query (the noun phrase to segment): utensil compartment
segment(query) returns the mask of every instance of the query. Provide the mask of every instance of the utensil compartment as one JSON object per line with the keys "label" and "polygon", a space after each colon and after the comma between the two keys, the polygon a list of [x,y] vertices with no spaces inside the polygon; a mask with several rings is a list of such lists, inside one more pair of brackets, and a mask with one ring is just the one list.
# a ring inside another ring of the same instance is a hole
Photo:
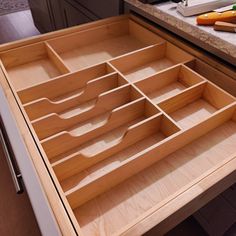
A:
{"label": "utensil compartment", "polygon": [[[128,127],[119,138],[118,141],[107,149],[99,153],[93,152],[93,155],[81,155],[77,155],[75,160],[66,158],[63,162],[60,161],[52,164],[54,170],[62,184],[63,189],[73,209],[83,203],[98,195],[130,177],[142,168],[138,160],[155,145],[165,145],[165,140],[172,135],[178,132],[179,130],[175,125],[164,116],[159,114],[138,122]],[[92,170],[94,170],[91,178],[86,178],[87,174]],[[156,152],[158,153],[158,148],[156,148]]]}
{"label": "utensil compartment", "polygon": [[70,71],[55,52],[46,42],[43,42],[21,47],[7,51],[0,54],[1,63],[2,63],[8,76],[16,91],[20,90],[26,87],[34,85],[48,80],[60,75],[65,74],[70,72]]}
{"label": "utensil compartment", "polygon": [[162,42],[162,43],[148,47],[113,60],[111,60],[111,64],[126,77],[126,79],[133,83],[145,78],[149,77],[161,71],[169,68],[177,64],[181,63],[185,63],[188,61],[192,61],[193,57],[172,44],[168,42]]}
{"label": "utensil compartment", "polygon": [[60,56],[67,66],[73,71],[99,63],[109,60],[113,58],[145,47],[151,45],[164,41],[162,38],[144,28],[133,21],[128,19],[124,19],[113,23],[107,24],[80,32],[65,36],[54,39],[47,42],[52,46],[52,47]]}
{"label": "utensil compartment", "polygon": [[141,97],[141,94],[137,91],[130,85],[124,85],[100,94],[96,98],[91,101],[85,103],[74,108],[68,109],[61,113],[51,113],[45,116],[39,118],[33,121],[32,120],[32,124],[40,140],[41,140],[60,132],[64,130],[71,130],[71,133],[82,133],[88,129],[93,129],[102,125],[108,118],[113,110],[119,107],[129,103]]}
{"label": "utensil compartment", "polygon": [[234,98],[228,94],[227,94],[222,90],[209,82],[202,82],[202,83],[186,91],[164,101],[159,103],[158,106],[173,118],[183,129],[187,129],[192,127],[197,124],[214,115],[218,111],[223,110],[235,102]]}
{"label": "utensil compartment", "polygon": [[35,120],[43,116],[45,116],[51,113],[56,113],[62,116],[66,117],[70,116],[74,113],[89,109],[92,106],[96,103],[100,94],[102,94],[126,84],[126,81],[120,76],[115,72],[89,81],[81,87],[76,90],[62,95],[52,99],[47,98],[43,97],[28,103],[24,104],[24,108],[29,116],[30,120]]}
{"label": "utensil compartment", "polygon": [[162,101],[175,96],[191,87],[200,83],[204,81],[204,78],[195,73],[186,67],[182,65],[178,65],[171,68],[140,81],[135,84],[145,95],[149,97],[154,104],[158,104]]}

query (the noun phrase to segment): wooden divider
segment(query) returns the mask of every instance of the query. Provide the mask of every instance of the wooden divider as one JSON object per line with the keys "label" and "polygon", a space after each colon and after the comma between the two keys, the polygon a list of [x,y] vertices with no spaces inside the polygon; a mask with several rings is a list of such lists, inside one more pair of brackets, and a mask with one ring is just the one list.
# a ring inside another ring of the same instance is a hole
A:
{"label": "wooden divider", "polygon": [[[106,145],[107,146],[95,148],[91,146],[86,148],[82,149],[76,153],[71,154],[71,155],[52,164],[54,170],[57,176],[60,181],[65,179],[83,170],[88,167],[97,163],[113,155],[122,150],[124,150],[130,146],[152,135],[160,129],[161,119],[161,115],[158,115],[151,117],[141,121],[136,120],[136,122],[130,125],[125,127],[117,138]],[[165,136],[160,135],[159,140]]]}
{"label": "wooden divider", "polygon": [[99,95],[105,92],[113,89],[120,86],[118,76],[115,72],[96,79],[87,82],[87,84],[82,88],[65,95],[55,98],[51,100],[47,98],[42,98],[33,101],[24,105],[24,107],[30,119],[33,120],[51,113],[61,113],[64,111],[68,110],[73,107],[76,107],[82,104],[90,101],[94,99],[96,100]]}
{"label": "wooden divider", "polygon": [[[23,104],[28,103],[41,98],[47,98],[52,100],[55,98],[59,97],[64,94],[70,93],[79,89],[85,87],[88,82],[97,78],[99,78],[112,73],[115,71],[107,64],[103,63],[93,67],[74,72],[51,79],[43,82],[37,85],[31,86],[18,91],[17,93]],[[122,80],[118,82],[122,84]]]}
{"label": "wooden divider", "polygon": [[82,134],[75,135],[74,137],[71,133],[67,132],[62,132],[50,137],[45,140],[41,141],[43,147],[45,151],[50,158],[54,156],[59,155],[66,151],[82,145],[82,144],[99,136],[116,128],[139,118],[144,118],[144,105],[145,101],[144,98],[137,100],[122,107],[117,108],[113,110],[103,122],[101,126],[91,130],[91,131],[86,129],[82,130]]}
{"label": "wooden divider", "polygon": [[[145,48],[116,59],[111,60],[110,63],[119,71],[126,77],[126,79],[133,83],[153,75],[163,70],[168,69],[180,63],[185,63],[192,60],[193,57],[171,44],[167,42],[162,42],[162,43]],[[173,51],[173,53],[170,52]]]}
{"label": "wooden divider", "polygon": [[16,91],[24,89],[25,87],[32,86],[60,75],[71,72],[67,67],[55,52],[55,51],[50,49],[46,43],[42,42],[27,46],[21,47],[4,52],[0,54],[0,57],[8,75],[9,79],[13,85]]}
{"label": "wooden divider", "polygon": [[[81,180],[72,179],[79,184],[77,184],[69,190],[66,191],[66,195],[69,202],[73,210],[86,202],[94,198],[100,194],[108,190],[147,167],[153,164],[166,156],[205,134],[211,130],[230,120],[235,112],[236,106],[236,102],[219,111],[214,115],[198,124],[191,129],[186,130],[182,131],[164,139],[149,147],[142,151],[140,151],[129,158],[115,165],[106,172],[105,167],[103,167],[103,171],[98,177],[94,177],[85,181],[80,185]],[[99,166],[102,168],[102,165]]]}
{"label": "wooden divider", "polygon": [[159,107],[166,112],[184,129],[190,128],[199,122],[212,115],[218,110],[223,108],[234,102],[235,100],[234,98],[226,94],[212,84],[205,82],[199,84],[192,87],[181,93],[158,104]]}
{"label": "wooden divider", "polygon": [[157,104],[161,102],[162,101],[175,96],[181,92],[186,90],[188,88],[200,83],[204,81],[204,79],[185,66],[183,65],[177,65],[169,69],[168,69],[164,71],[147,78],[136,83],[135,84],[143,93],[151,99],[153,103]]}
{"label": "wooden divider", "polygon": [[134,91],[132,87],[128,85],[124,85],[115,89],[99,95],[96,101],[89,107],[85,110],[77,112],[72,115],[65,117],[62,115],[54,114],[50,114],[33,121],[32,124],[39,138],[39,139],[43,139],[67,128],[67,127],[71,127],[102,114],[109,112],[113,109],[123,105],[141,97],[138,94],[133,92]]}
{"label": "wooden divider", "polygon": [[159,43],[164,41],[162,38],[156,35],[137,24],[135,22],[128,19],[123,19],[123,20],[84,31],[61,37],[48,41],[51,46],[60,56],[67,65],[73,71],[105,61],[113,58],[148,46],[154,44]]}

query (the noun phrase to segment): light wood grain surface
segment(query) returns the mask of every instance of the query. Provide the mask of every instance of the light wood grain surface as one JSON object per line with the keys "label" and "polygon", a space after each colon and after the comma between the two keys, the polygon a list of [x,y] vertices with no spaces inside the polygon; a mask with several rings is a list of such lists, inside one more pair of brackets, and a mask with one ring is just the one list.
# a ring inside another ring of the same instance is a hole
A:
{"label": "light wood grain surface", "polygon": [[[236,150],[235,144],[236,138],[236,102],[235,98],[209,81],[195,69],[196,61],[194,56],[165,40],[127,17],[122,16],[81,27],[77,32],[74,28],[40,38],[41,42],[30,39],[28,43],[16,44],[14,48],[0,53],[1,67],[12,90],[30,130],[25,131],[32,138],[31,133],[39,149],[34,151],[34,158],[39,155],[39,150],[52,179],[75,229],[81,235],[140,235],[184,206],[177,202],[162,218],[157,214],[162,208],[169,207],[180,195],[193,191],[197,184],[230,161],[234,161]],[[51,201],[55,197],[51,191]],[[68,223],[63,230],[69,228]],[[221,175],[221,180],[226,176]]]}

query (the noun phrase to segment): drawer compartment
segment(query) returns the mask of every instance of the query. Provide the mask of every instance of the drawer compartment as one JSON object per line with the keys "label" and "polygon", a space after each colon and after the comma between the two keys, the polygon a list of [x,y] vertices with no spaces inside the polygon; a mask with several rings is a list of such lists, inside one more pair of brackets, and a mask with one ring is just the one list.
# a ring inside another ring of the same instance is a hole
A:
{"label": "drawer compartment", "polygon": [[[47,115],[32,121],[33,126],[40,139],[40,140],[64,130],[72,128],[81,127],[82,130],[84,125],[85,125],[84,129],[87,129],[88,127],[85,122],[87,121],[89,126],[97,124],[99,127],[99,122],[105,121],[107,119],[106,116],[117,108],[121,106],[131,102],[136,99],[142,96],[132,87],[128,85],[125,85],[109,91],[99,94],[96,99],[84,104],[81,106],[69,109],[64,112],[59,114],[55,113],[51,113]],[[92,122],[92,124],[88,123]]]}
{"label": "drawer compartment", "polygon": [[171,67],[175,65],[180,63],[184,63],[193,59],[193,57],[188,54],[175,46],[167,42],[165,42],[157,45],[151,46],[142,50],[135,52],[129,54],[123,57],[111,61],[111,64],[127,78],[132,83],[150,76],[155,74],[155,73]]}
{"label": "drawer compartment", "polygon": [[10,78],[13,85],[16,90],[20,90],[24,88],[50,79],[65,73],[69,73],[69,70],[64,64],[55,52],[51,48],[47,43],[39,43],[37,44],[23,47],[11,50],[1,54],[1,59],[4,66]]}
{"label": "drawer compartment", "polygon": [[108,64],[104,63],[96,66],[65,75],[54,78],[50,80],[44,81],[35,85],[26,87],[18,91],[18,95],[20,98],[22,103],[25,104],[43,98],[49,99],[53,101],[57,101],[61,98],[70,95],[74,95],[74,94],[83,92],[83,89],[88,86],[91,81],[104,77],[113,73],[114,71]]}
{"label": "drawer compartment", "polygon": [[[78,113],[88,109],[96,103],[99,98],[99,95],[108,92],[125,84],[126,82],[123,78],[116,73],[111,73],[111,74],[101,77],[95,79],[90,81],[83,87],[76,90],[72,92],[67,93],[52,99],[49,99],[44,97],[33,101],[24,105],[24,107],[30,119],[33,120],[37,119],[40,117],[45,116],[51,113],[55,113],[59,114],[63,117],[67,118],[74,113]],[[71,111],[68,110],[73,110],[73,112]]]}
{"label": "drawer compartment", "polygon": [[[49,174],[47,178],[55,184],[56,189],[72,224],[78,235],[138,235],[144,233],[167,217],[169,213],[165,211],[167,206],[186,193],[201,180],[213,173],[236,157],[236,102],[235,98],[209,81],[196,64],[196,58],[150,31],[127,17],[118,17],[114,19],[85,26],[78,32],[74,29],[68,33],[55,34],[55,37],[0,53],[0,64],[17,101],[20,114],[24,119],[28,134],[33,139],[28,143],[37,146],[38,159],[42,158]],[[169,210],[172,215],[177,211],[179,206],[172,206]]]}
{"label": "drawer compartment", "polygon": [[178,65],[176,66],[171,68],[140,81],[136,83],[135,84],[143,93],[151,99],[154,104],[158,104],[162,101],[174,96],[197,84],[198,84],[205,80],[197,74],[187,68],[188,67]]}
{"label": "drawer compartment", "polygon": [[[72,208],[74,209],[80,205],[116,185],[134,174],[135,169],[139,164],[139,160],[146,154],[147,150],[156,145],[164,146],[167,138],[178,131],[178,128],[171,123],[164,115],[158,115],[130,126],[124,134],[118,144],[105,152],[88,158],[96,158],[100,160],[106,157],[103,161],[99,161],[98,165],[93,165],[91,169],[89,165],[84,168],[78,168],[77,172],[70,176],[66,176],[66,178],[62,179],[62,186],[65,191],[66,196]],[[63,169],[56,165],[55,164],[54,169],[56,173]],[[76,160],[81,162],[80,167],[86,157],[81,156],[81,160]],[[128,171],[124,171],[129,166],[130,170]],[[156,148],[156,153],[158,153],[159,148]],[[86,174],[91,172],[92,170],[91,176]],[[123,174],[118,178],[119,173]],[[74,173],[70,171],[70,175]]]}
{"label": "drawer compartment", "polygon": [[236,100],[232,97],[227,95],[223,91],[212,84],[204,82],[184,92],[166,100],[158,104],[159,107],[167,113],[184,129],[190,128],[200,122],[215,114],[218,111],[224,110],[224,108],[231,104]]}
{"label": "drawer compartment", "polygon": [[[56,135],[46,139],[41,142],[50,160],[51,159],[61,159],[64,155],[68,156],[68,154],[74,153],[77,155],[88,156],[88,157],[96,155],[113,147],[117,146],[122,142],[126,145],[128,145],[128,141],[123,141],[124,137],[132,142],[134,141],[136,137],[132,137],[132,141],[129,137],[130,136],[129,132],[135,133],[135,127],[132,126],[136,124],[146,120],[149,116],[153,115],[157,112],[154,107],[150,114],[147,113],[147,109],[150,109],[152,105],[148,104],[149,103],[142,98],[135,101],[115,109],[108,114],[100,126],[96,124],[94,128],[88,129],[87,128],[83,129],[84,124],[82,124],[82,127],[76,128],[69,132],[65,131]],[[94,140],[97,138],[99,140]],[[85,143],[85,145],[81,145]]]}
{"label": "drawer compartment", "polygon": [[126,19],[113,23],[109,24],[70,35],[58,38],[54,40],[49,41],[49,43],[52,47],[60,56],[64,60],[66,64],[71,70],[75,70],[105,61],[123,54],[137,50],[144,47],[164,41],[163,39],[142,27],[131,20]]}

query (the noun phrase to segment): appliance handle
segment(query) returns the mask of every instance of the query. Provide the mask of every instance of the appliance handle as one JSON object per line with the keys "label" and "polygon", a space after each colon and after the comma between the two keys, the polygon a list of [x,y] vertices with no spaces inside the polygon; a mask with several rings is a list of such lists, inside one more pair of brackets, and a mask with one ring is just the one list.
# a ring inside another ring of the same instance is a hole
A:
{"label": "appliance handle", "polygon": [[6,157],[7,162],[12,178],[16,191],[17,194],[19,194],[23,193],[24,190],[23,189],[22,184],[20,179],[22,178],[21,174],[17,174],[15,170],[14,165],[11,158],[10,153],[8,149],[8,147],[4,137],[2,129],[0,127],[0,141],[2,145],[4,153]]}

